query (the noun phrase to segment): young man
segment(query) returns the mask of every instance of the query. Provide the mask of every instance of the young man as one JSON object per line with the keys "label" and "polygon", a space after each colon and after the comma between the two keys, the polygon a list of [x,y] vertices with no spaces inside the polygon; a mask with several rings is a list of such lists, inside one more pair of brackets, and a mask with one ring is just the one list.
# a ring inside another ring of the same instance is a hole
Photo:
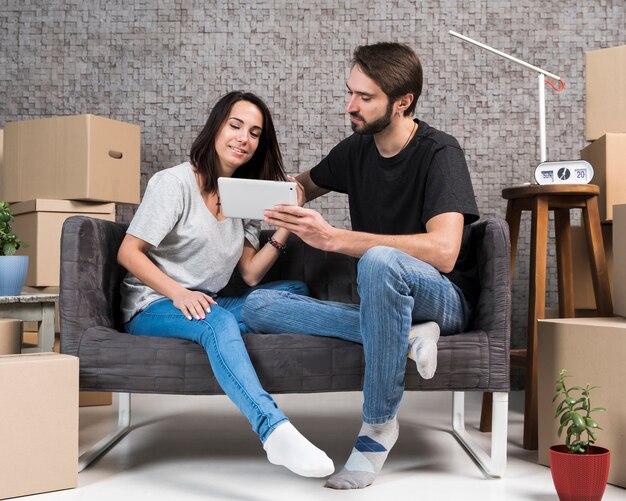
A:
{"label": "young man", "polygon": [[363,344],[366,363],[364,382],[363,424],[352,452],[343,470],[328,479],[326,486],[339,489],[363,488],[374,481],[398,435],[397,411],[403,394],[407,352],[416,360],[419,373],[426,378],[434,376],[437,355],[436,344],[439,336],[463,331],[469,321],[477,281],[475,263],[464,247],[467,225],[479,217],[463,152],[454,138],[412,117],[422,88],[422,70],[418,57],[408,46],[393,42],[358,47],[354,53],[351,72],[347,82],[348,102],[346,109],[355,133],[335,146],[320,164],[297,178],[304,188],[307,200],[312,200],[332,190],[348,194],[352,231],[332,227],[316,210],[292,206],[282,206],[266,211],[266,223],[292,231],[312,247],[358,257],[358,288],[361,306],[326,302],[282,292],[260,291],[251,294],[244,307],[244,321],[259,332],[295,332],[337,337]]}

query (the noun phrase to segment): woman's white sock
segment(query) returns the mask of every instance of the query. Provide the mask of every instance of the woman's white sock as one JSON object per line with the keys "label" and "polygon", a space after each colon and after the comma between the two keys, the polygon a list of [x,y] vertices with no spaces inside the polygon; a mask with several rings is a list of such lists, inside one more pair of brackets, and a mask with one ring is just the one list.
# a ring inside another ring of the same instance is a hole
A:
{"label": "woman's white sock", "polygon": [[290,422],[286,421],[276,427],[263,444],[263,447],[267,454],[268,459],[272,464],[284,466],[298,475],[309,477],[324,477],[334,473],[334,465],[332,460],[327,456],[325,452],[316,447],[303,436]]}

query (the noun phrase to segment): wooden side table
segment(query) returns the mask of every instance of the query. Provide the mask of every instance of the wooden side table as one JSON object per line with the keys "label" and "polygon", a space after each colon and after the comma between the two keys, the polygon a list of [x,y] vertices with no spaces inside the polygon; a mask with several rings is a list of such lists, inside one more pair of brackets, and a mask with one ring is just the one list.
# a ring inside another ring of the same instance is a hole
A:
{"label": "wooden side table", "polygon": [[[531,240],[529,281],[527,349],[511,350],[511,365],[526,368],[524,429],[523,448],[535,451],[538,445],[537,426],[538,415],[537,398],[537,319],[545,319],[546,265],[548,230],[548,216],[550,209],[554,212],[558,283],[559,317],[566,318],[575,316],[571,240],[570,209],[582,209],[597,309],[600,316],[612,316],[613,308],[599,216],[597,197],[600,191],[597,185],[529,185],[507,188],[502,191],[502,197],[508,201],[506,217],[510,230],[511,252],[511,284],[515,265],[516,249],[522,211],[531,211]],[[490,431],[490,394],[485,394],[481,423],[481,431]]]}
{"label": "wooden side table", "polygon": [[55,313],[55,304],[58,299],[58,294],[21,294],[14,296],[0,296],[0,317],[7,318],[15,318],[24,321],[33,321],[38,322],[38,345],[34,347],[22,349],[22,353],[39,352],[52,352],[54,343],[55,327],[54,317]]}

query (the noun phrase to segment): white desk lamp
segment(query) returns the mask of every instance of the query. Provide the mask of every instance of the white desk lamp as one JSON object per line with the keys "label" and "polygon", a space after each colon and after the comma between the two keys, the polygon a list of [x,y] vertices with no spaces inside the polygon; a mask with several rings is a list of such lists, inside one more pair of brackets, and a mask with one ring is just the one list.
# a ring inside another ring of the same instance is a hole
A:
{"label": "white desk lamp", "polygon": [[[545,83],[549,84],[556,92],[562,92],[565,87],[565,83],[559,76],[486,45],[454,31],[450,30],[449,34],[489,51],[538,73],[539,105],[540,163],[535,172],[535,179],[540,184],[547,184],[576,183],[585,184],[590,182],[593,176],[593,170],[590,164],[582,160],[553,162],[547,162],[546,145]],[[560,82],[560,86],[558,89],[547,77]]]}

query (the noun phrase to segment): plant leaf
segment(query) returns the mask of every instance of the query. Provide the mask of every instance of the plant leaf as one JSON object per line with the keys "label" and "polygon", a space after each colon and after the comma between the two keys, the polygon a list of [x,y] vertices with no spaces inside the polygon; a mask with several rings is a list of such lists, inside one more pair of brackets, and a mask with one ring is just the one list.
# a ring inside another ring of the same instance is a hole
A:
{"label": "plant leaf", "polygon": [[571,412],[570,415],[573,424],[576,428],[585,427],[585,421],[583,417],[579,414],[575,412]]}
{"label": "plant leaf", "polygon": [[2,255],[6,256],[10,256],[14,255],[17,249],[14,243],[5,243],[2,250]]}

